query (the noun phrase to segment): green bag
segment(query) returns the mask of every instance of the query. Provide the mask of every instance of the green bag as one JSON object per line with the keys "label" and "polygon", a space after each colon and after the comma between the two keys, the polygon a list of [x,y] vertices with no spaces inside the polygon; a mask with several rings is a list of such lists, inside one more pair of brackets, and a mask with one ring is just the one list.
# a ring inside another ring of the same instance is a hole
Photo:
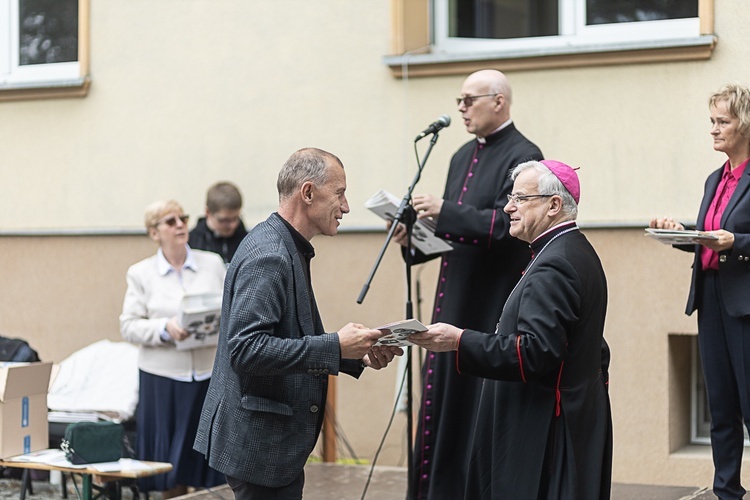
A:
{"label": "green bag", "polygon": [[100,422],[79,422],[71,424],[67,427],[60,447],[65,453],[67,460],[74,464],[82,464],[117,461],[122,457],[124,430],[121,424],[105,421]]}

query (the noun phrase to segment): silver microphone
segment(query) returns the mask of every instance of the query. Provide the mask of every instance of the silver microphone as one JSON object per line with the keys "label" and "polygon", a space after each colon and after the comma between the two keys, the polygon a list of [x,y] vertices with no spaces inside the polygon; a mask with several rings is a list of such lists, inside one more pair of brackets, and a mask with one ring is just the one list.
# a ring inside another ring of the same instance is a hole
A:
{"label": "silver microphone", "polygon": [[433,134],[444,128],[449,126],[451,122],[451,119],[448,115],[444,114],[431,124],[417,136],[414,142],[416,142],[420,140],[429,134]]}

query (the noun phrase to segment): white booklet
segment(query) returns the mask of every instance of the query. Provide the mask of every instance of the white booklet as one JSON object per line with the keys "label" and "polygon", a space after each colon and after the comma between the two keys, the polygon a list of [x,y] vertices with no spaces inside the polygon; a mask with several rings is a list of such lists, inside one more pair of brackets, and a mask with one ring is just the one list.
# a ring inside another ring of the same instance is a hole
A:
{"label": "white booklet", "polygon": [[[418,219],[415,223],[412,230],[412,245],[424,254],[429,255],[449,251],[453,249],[450,243],[434,235],[435,228],[435,224],[432,220],[424,219]],[[382,189],[365,202],[365,207],[372,211],[383,219],[388,221],[393,219],[400,205],[401,201],[388,191]]]}
{"label": "white booklet", "polygon": [[646,235],[655,239],[665,244],[692,244],[707,240],[718,240],[717,236],[704,231],[686,230],[672,230],[649,228],[645,228]]}
{"label": "white booklet", "polygon": [[375,346],[396,346],[401,347],[414,345],[407,338],[412,334],[427,331],[427,327],[419,321],[415,319],[407,319],[384,325],[376,328],[385,334],[376,342]]}
{"label": "white booklet", "polygon": [[180,324],[190,335],[182,341],[175,341],[178,351],[217,344],[219,333],[222,298],[221,293],[206,293],[202,294],[185,295],[182,300],[180,310]]}

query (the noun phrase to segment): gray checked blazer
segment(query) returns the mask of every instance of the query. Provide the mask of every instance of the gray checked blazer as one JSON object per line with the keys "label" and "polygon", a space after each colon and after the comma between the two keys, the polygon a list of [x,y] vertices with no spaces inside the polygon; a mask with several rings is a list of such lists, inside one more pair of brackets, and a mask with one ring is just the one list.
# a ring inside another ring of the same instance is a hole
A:
{"label": "gray checked blazer", "polygon": [[308,293],[302,257],[298,253],[290,232],[277,213],[255,227],[243,241],[228,268],[224,289],[220,335],[210,384],[201,415],[194,449],[205,455],[211,467],[239,480],[267,487],[283,487],[298,477],[315,445],[322,423],[326,400],[328,374],[336,375],[341,371],[357,377],[363,372],[359,360],[341,360],[337,333],[325,333],[314,303]]}

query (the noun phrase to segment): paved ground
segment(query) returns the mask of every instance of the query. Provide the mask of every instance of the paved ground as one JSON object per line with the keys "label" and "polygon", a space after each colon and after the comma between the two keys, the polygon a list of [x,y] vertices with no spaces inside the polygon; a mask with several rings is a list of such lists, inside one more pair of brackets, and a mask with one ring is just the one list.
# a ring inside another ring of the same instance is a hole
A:
{"label": "paved ground", "polygon": [[[306,466],[306,485],[303,500],[354,500],[361,499],[370,471],[368,467],[317,463]],[[611,500],[715,500],[716,498],[707,488],[620,484],[614,484],[612,492]],[[371,500],[404,500],[406,485],[406,469],[394,467],[375,467],[365,498]],[[26,495],[27,500],[57,500],[62,498],[60,485],[51,485],[48,481],[33,481],[34,495]],[[183,500],[233,500],[233,496],[229,487],[219,487],[209,492],[205,491],[193,493],[179,498]],[[20,491],[20,479],[0,479],[0,500],[18,499]],[[73,486],[69,485],[69,498],[74,500],[78,497]],[[134,499],[129,490],[123,490],[123,500]],[[152,500],[161,500],[160,494],[152,494],[148,497]]]}

